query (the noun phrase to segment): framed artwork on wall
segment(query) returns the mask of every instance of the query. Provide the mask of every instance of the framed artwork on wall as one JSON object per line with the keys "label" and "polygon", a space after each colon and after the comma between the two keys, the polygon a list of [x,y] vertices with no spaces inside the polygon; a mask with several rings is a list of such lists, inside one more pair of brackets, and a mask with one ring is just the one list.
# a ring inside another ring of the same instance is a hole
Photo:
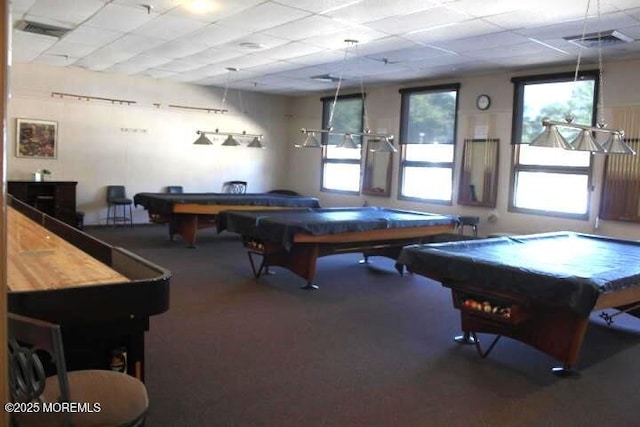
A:
{"label": "framed artwork on wall", "polygon": [[16,125],[16,156],[26,158],[55,159],[57,150],[57,122],[33,119],[22,119],[18,118]]}

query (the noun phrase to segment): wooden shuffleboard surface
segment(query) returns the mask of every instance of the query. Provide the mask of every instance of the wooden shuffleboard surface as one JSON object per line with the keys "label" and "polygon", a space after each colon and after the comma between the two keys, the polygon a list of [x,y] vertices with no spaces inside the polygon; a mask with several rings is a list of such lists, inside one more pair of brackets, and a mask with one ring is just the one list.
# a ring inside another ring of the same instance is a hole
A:
{"label": "wooden shuffleboard surface", "polygon": [[7,262],[8,290],[12,292],[21,292],[62,289],[72,287],[125,282],[129,279],[98,260],[77,248],[12,208],[7,207],[7,240],[8,245]]}

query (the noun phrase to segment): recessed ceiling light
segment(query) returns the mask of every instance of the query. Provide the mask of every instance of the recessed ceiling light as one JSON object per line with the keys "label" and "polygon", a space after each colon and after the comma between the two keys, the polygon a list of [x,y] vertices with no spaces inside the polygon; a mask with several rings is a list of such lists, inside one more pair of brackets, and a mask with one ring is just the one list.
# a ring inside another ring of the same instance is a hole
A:
{"label": "recessed ceiling light", "polygon": [[239,44],[241,45],[240,46],[247,49],[260,49],[264,48],[264,45],[259,43],[251,42],[243,42]]}
{"label": "recessed ceiling light", "polygon": [[214,1],[210,0],[191,0],[186,2],[184,6],[190,11],[197,14],[211,12],[216,8]]}

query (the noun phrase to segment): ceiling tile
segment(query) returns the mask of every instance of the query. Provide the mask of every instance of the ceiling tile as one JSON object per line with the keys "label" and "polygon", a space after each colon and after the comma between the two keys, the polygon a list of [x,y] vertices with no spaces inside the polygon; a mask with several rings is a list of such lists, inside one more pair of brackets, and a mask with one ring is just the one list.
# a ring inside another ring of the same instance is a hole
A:
{"label": "ceiling tile", "polygon": [[131,54],[136,54],[141,53],[165,43],[165,41],[161,39],[149,37],[146,37],[134,34],[128,34],[106,46],[112,50],[116,50],[120,52]]}
{"label": "ceiling tile", "polygon": [[66,56],[78,58],[83,57],[88,55],[96,49],[96,47],[89,45],[76,43],[67,41],[63,39],[63,40],[55,44],[49,49],[45,53],[52,55]]}
{"label": "ceiling tile", "polygon": [[183,4],[168,11],[167,14],[174,16],[179,16],[185,18],[195,19],[210,23],[234,15],[264,2],[266,0],[228,0],[226,1],[219,1],[211,2],[213,6],[210,10],[196,13]]}
{"label": "ceiling tile", "polygon": [[21,31],[14,30],[12,34],[12,61],[25,62],[32,61],[49,48],[58,40],[56,38],[40,35],[28,33]]}
{"label": "ceiling tile", "polygon": [[75,65],[84,68],[86,68],[97,71],[101,71],[133,56],[131,53],[119,51],[115,49],[107,47],[103,47],[95,51],[89,55],[76,62]]}
{"label": "ceiling tile", "polygon": [[122,5],[132,7],[136,7],[146,11],[145,3],[152,6],[152,12],[158,14],[162,14],[180,6],[185,0],[149,0],[145,1],[137,0],[112,0],[112,4]]}
{"label": "ceiling tile", "polygon": [[328,13],[328,12],[342,9],[351,5],[360,3],[364,0],[325,0],[321,1],[313,0],[278,0],[279,3],[304,10],[316,13],[322,13],[320,12]]}
{"label": "ceiling tile", "polygon": [[339,9],[328,12],[325,15],[333,17],[341,21],[356,24],[367,23],[397,16],[406,16],[433,9],[436,5],[433,2],[425,0],[382,1],[378,0],[364,0]]}
{"label": "ceiling tile", "polygon": [[[218,8],[198,15],[186,8],[186,0],[148,0],[154,7],[146,8],[141,0],[12,0],[12,22],[31,16],[39,22],[68,27],[72,30],[59,39],[14,30],[12,57],[15,62],[36,62],[56,66],[80,67],[112,73],[141,75],[224,86],[230,77],[227,67],[239,67],[241,71],[233,76],[232,86],[254,91],[294,94],[332,91],[336,84],[312,81],[314,75],[344,73],[346,87],[363,83],[401,81],[462,76],[480,72],[514,70],[572,63],[581,51],[583,64],[593,67],[597,62],[597,49],[580,49],[562,37],[581,33],[586,0],[563,0],[560,8],[558,0],[494,0],[482,2],[475,0],[408,0],[398,1],[368,0],[218,0]],[[640,5],[637,0],[601,0],[601,19],[596,18],[596,2],[591,1],[587,31],[616,29],[635,39],[640,39]],[[639,41],[603,49],[604,60],[640,58]],[[259,49],[246,49],[241,43],[259,44]],[[356,39],[357,45],[345,43],[346,39]]]}
{"label": "ceiling tile", "polygon": [[254,53],[254,55],[264,57],[273,60],[280,60],[289,59],[312,54],[323,50],[322,48],[304,43],[296,42],[291,42],[274,48],[264,50]]}
{"label": "ceiling tile", "polygon": [[98,0],[84,0],[80,1],[74,0],[58,0],[54,1],[48,0],[37,0],[28,11],[30,18],[35,20],[39,17],[45,17],[50,20],[54,20],[68,26],[74,27],[86,20],[105,6],[105,2]]}
{"label": "ceiling tile", "polygon": [[188,36],[181,38],[183,40],[191,40],[211,46],[221,45],[240,38],[245,37],[253,33],[251,30],[242,26],[234,27],[223,27],[216,24],[212,24]]}
{"label": "ceiling tile", "polygon": [[67,42],[81,44],[98,47],[103,46],[123,36],[124,33],[101,29],[88,26],[82,26],[71,32],[65,35],[61,40],[61,42]]}
{"label": "ceiling tile", "polygon": [[179,17],[177,17],[166,15],[162,15],[153,19],[135,30],[134,33],[138,35],[163,39],[168,40],[174,39],[201,29],[207,26],[207,24],[201,21]]}
{"label": "ceiling tile", "polygon": [[372,41],[384,39],[389,36],[387,34],[365,27],[360,26],[358,27],[354,27],[335,33],[329,35],[312,37],[302,40],[303,42],[325,48],[325,49],[340,50],[344,51],[350,44],[346,43],[346,40],[357,40],[360,47]]}
{"label": "ceiling tile", "polygon": [[474,37],[448,41],[441,41],[433,43],[433,46],[456,52],[466,52],[480,49],[501,48],[511,45],[528,42],[527,38],[509,31],[503,31],[503,32],[487,34]]}
{"label": "ceiling tile", "polygon": [[202,67],[202,65],[200,64],[182,60],[175,60],[153,67],[160,70],[170,71],[178,73],[186,72],[194,70]]}
{"label": "ceiling tile", "polygon": [[89,19],[85,24],[94,27],[106,29],[121,32],[128,32],[132,31],[153,19],[158,17],[158,14],[154,12],[148,13],[143,8],[137,7],[124,6],[115,4],[107,4],[105,7]]}
{"label": "ceiling tile", "polygon": [[11,13],[14,14],[23,14],[29,10],[35,3],[36,0],[11,0]]}
{"label": "ceiling tile", "polygon": [[262,33],[290,40],[297,40],[334,33],[345,29],[345,24],[324,16],[314,15],[263,30]]}
{"label": "ceiling tile", "polygon": [[244,13],[225,18],[217,22],[220,25],[226,27],[235,27],[246,28],[255,31],[259,31],[289,22],[297,20],[310,15],[308,12],[270,2],[266,2],[247,10]]}
{"label": "ceiling tile", "polygon": [[193,62],[197,62],[203,64],[212,64],[216,62],[224,61],[242,56],[242,54],[236,50],[226,50],[214,47],[199,52],[182,58],[182,59]]}

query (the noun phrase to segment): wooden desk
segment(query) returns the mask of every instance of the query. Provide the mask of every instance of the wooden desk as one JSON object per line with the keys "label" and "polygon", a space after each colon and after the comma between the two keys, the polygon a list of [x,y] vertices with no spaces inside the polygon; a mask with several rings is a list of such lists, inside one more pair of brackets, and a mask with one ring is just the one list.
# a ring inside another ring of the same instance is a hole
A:
{"label": "wooden desk", "polygon": [[77,182],[73,181],[8,181],[7,186],[8,193],[17,199],[22,201],[51,216],[73,226],[77,225],[76,212],[76,192]]}
{"label": "wooden desk", "polygon": [[127,354],[129,374],[144,380],[144,334],[149,328],[149,317],[166,311],[169,306],[169,290],[170,272],[123,249],[108,245],[21,202],[10,197],[7,211],[8,233],[8,308],[11,312],[45,320],[61,325],[69,370],[91,368],[108,369],[112,350],[124,348]]}

